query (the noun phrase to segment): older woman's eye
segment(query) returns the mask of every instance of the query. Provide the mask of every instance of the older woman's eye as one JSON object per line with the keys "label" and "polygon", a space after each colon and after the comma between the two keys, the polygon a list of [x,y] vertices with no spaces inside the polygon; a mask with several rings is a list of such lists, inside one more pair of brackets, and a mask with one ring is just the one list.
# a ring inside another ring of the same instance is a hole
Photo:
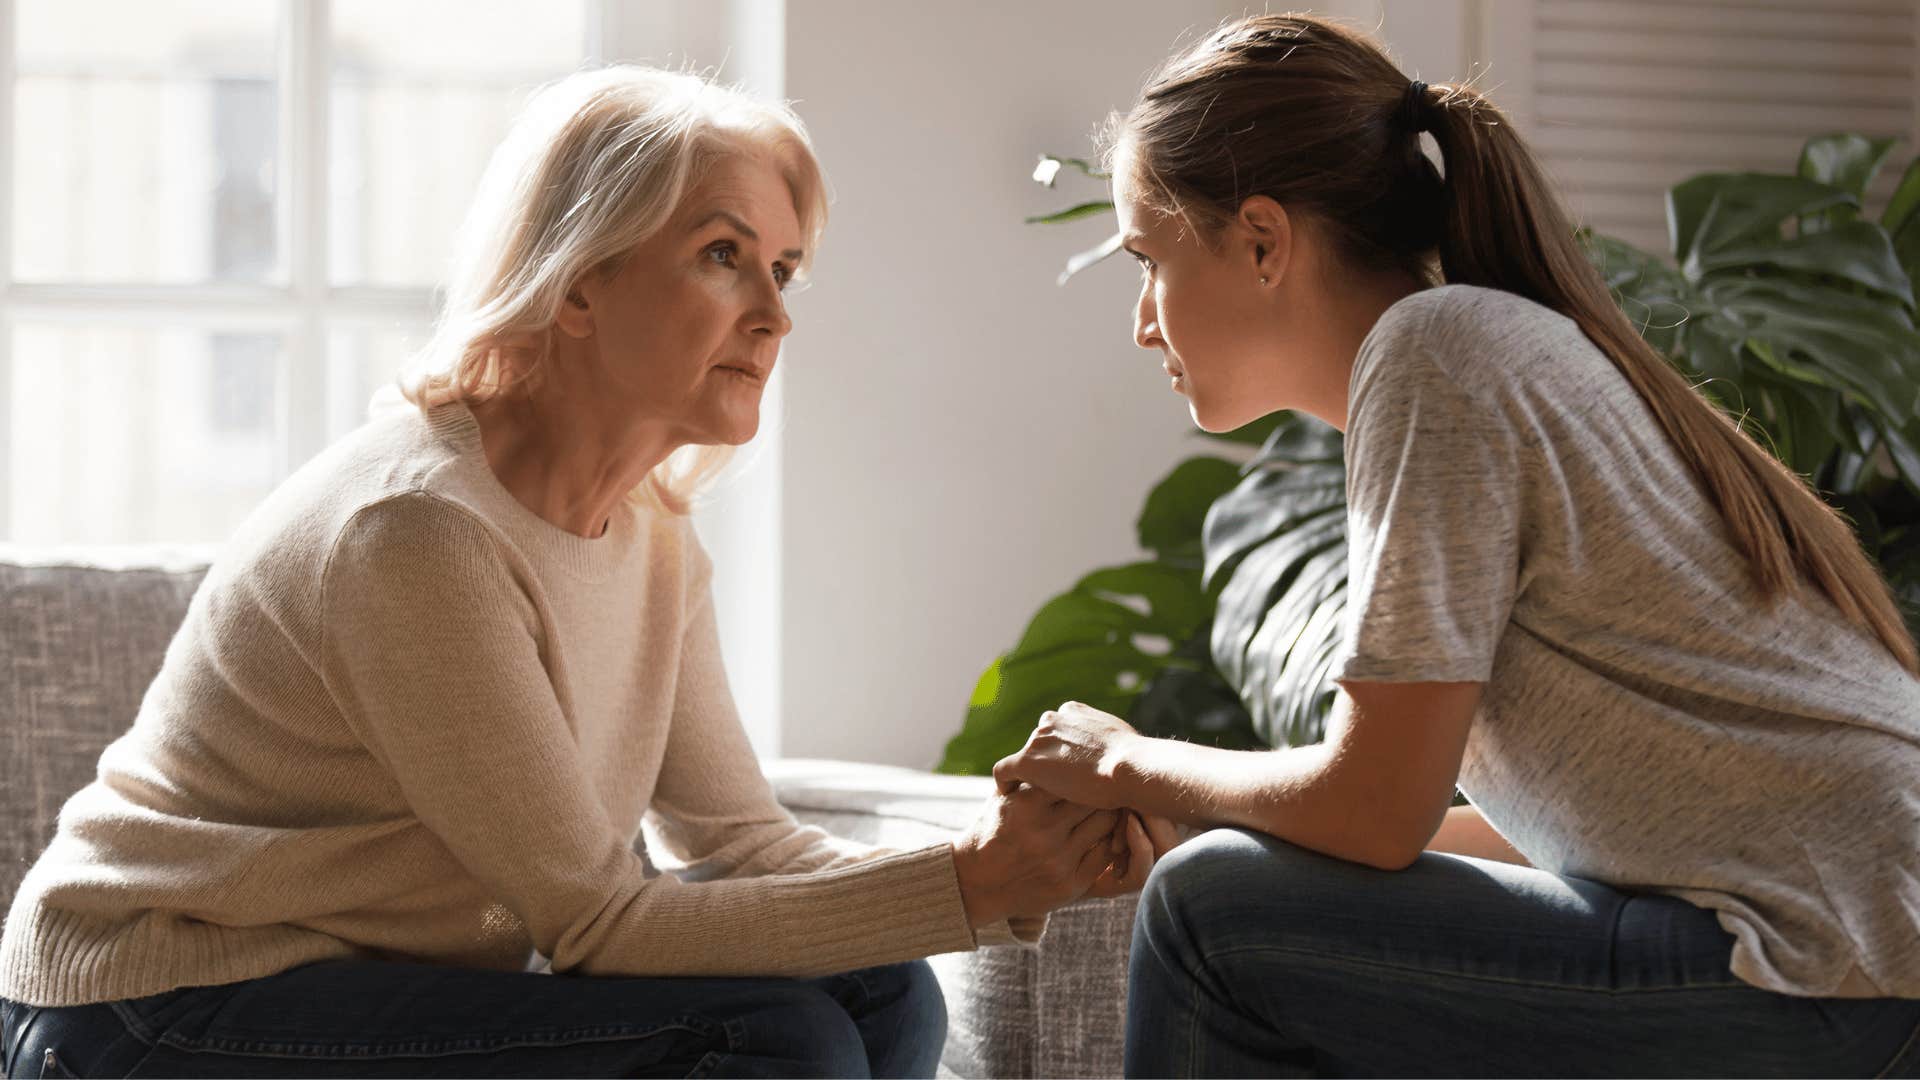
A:
{"label": "older woman's eye", "polygon": [[773,276],[778,286],[783,290],[792,282],[793,273],[790,268],[782,264],[776,264],[773,269]]}
{"label": "older woman's eye", "polygon": [[706,248],[704,253],[720,265],[731,266],[737,253],[736,245],[730,241],[720,241]]}

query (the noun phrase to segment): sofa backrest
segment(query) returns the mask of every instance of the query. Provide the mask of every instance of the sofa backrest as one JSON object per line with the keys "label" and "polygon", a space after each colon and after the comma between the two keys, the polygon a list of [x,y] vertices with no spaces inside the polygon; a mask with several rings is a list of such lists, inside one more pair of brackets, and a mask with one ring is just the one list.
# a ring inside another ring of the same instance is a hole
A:
{"label": "sofa backrest", "polygon": [[129,728],[212,555],[210,548],[54,549],[0,545],[0,778],[0,912],[9,906],[21,880],[53,835],[58,812],[67,799],[94,778],[101,750]]}

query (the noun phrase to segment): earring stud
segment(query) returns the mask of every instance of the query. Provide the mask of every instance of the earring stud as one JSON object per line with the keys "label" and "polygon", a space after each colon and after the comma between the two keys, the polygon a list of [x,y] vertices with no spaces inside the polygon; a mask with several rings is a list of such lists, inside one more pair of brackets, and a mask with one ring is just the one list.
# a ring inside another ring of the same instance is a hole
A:
{"label": "earring stud", "polygon": [[1260,284],[1264,286],[1269,284],[1269,280],[1268,276],[1262,275],[1259,279]]}

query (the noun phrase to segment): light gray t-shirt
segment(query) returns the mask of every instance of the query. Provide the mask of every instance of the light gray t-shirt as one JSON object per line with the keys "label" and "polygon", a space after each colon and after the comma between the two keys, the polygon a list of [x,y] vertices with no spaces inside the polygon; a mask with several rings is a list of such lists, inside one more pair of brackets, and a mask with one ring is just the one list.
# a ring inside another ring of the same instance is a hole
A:
{"label": "light gray t-shirt", "polygon": [[1788,595],[1772,608],[1758,596],[1718,514],[1635,390],[1571,319],[1513,293],[1455,284],[1421,291],[1390,307],[1363,342],[1352,375],[1346,448],[1351,573],[1346,643],[1334,678],[1373,681],[1485,681],[1483,703],[1471,730],[1458,784],[1494,826],[1538,868],[1631,889],[1671,894],[1713,911],[1736,940],[1731,970],[1748,984],[1799,995],[1920,997],[1920,682],[1817,592]]}

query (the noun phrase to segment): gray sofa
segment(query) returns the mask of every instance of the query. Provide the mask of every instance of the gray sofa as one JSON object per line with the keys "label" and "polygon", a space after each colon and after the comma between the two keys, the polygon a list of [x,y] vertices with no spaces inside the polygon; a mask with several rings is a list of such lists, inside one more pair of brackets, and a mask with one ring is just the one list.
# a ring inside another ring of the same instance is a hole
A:
{"label": "gray sofa", "polygon": [[[128,726],[203,573],[212,549],[36,550],[0,545],[0,812],[0,909],[6,910],[25,872],[50,838],[62,803],[93,777],[99,752]],[[1120,1073],[1126,965],[1133,900],[1086,901],[1056,912],[1038,949],[999,947],[932,959],[949,1003],[950,1029],[941,1070],[959,1076],[1100,1076]],[[778,761],[766,768],[781,798],[799,819],[851,838],[895,846],[917,845],[952,835],[970,823],[992,786],[987,778],[942,777],[914,770],[842,762]]]}

